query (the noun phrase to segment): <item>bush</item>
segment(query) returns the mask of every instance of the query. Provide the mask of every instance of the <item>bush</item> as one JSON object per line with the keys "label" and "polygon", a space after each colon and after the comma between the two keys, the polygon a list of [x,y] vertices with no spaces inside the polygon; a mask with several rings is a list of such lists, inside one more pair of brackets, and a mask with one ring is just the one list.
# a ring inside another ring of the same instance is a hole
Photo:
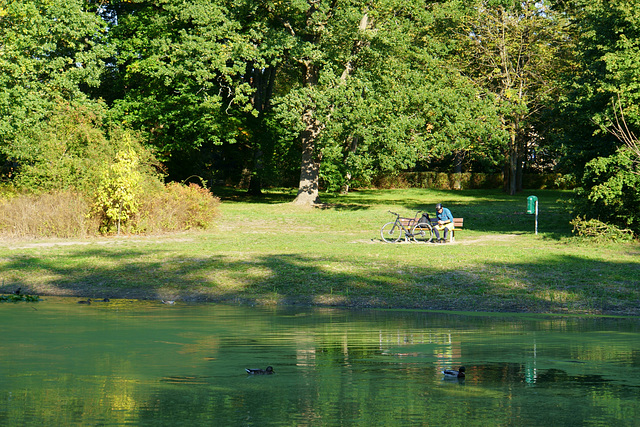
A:
{"label": "bush", "polygon": [[219,199],[213,196],[210,191],[193,183],[188,186],[177,183],[169,183],[158,191],[146,193],[140,201],[139,211],[133,222],[136,232],[154,233],[196,229],[206,229],[210,227],[218,213]]}
{"label": "bush", "polygon": [[573,233],[578,236],[588,238],[597,242],[614,242],[629,241],[633,240],[634,232],[629,229],[621,229],[613,225],[594,219],[588,219],[581,217],[577,217],[570,222],[573,227]]}
{"label": "bush", "polygon": [[574,214],[612,224],[622,229],[632,229],[636,234],[640,233],[640,173],[637,162],[632,152],[623,146],[614,156],[596,158],[586,164],[585,170],[582,180],[582,187],[577,189],[574,204]]}
{"label": "bush", "polygon": [[52,192],[54,193],[41,194],[19,195],[0,201],[0,233],[5,236],[14,238],[37,237],[55,237],[59,238],[84,237],[97,234],[98,220],[88,218],[90,205],[86,198],[78,193],[70,192]]}
{"label": "bush", "polygon": [[501,188],[502,184],[502,175],[478,173],[455,173],[433,172],[403,172],[394,177],[387,176],[378,177],[374,183],[377,188],[425,188],[451,190],[456,189]]}
{"label": "bush", "polygon": [[103,129],[105,108],[101,103],[92,103],[86,105],[58,100],[54,109],[48,112],[45,119],[22,135],[15,138],[6,150],[9,159],[13,159],[17,166],[12,179],[16,186],[28,193],[72,190],[86,192],[97,185],[101,168],[114,157],[116,146],[106,135]]}
{"label": "bush", "polygon": [[101,219],[101,233],[107,234],[115,231],[119,233],[122,227],[127,227],[129,222],[138,211],[139,200],[144,192],[143,182],[159,182],[158,177],[147,171],[150,161],[148,152],[126,132],[119,136],[120,147],[117,151],[114,160],[104,165],[100,178],[99,184],[94,193],[94,204],[92,213]]}
{"label": "bush", "polygon": [[[6,192],[4,198],[0,200],[0,236],[11,238],[84,238],[104,234],[102,215],[91,214],[93,204],[88,198],[77,192],[53,192],[52,193],[16,195]],[[219,199],[213,196],[209,191],[195,184],[187,186],[172,182],[166,186],[157,181],[149,181],[144,186],[144,190],[138,201],[138,210],[122,227],[121,232],[132,234],[157,233],[210,228],[218,214]]]}

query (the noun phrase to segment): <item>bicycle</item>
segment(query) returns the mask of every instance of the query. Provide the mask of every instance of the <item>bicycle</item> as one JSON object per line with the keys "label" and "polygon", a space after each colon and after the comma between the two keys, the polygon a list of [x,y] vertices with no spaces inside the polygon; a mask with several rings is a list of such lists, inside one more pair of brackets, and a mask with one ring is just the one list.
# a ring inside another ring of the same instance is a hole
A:
{"label": "bicycle", "polygon": [[380,231],[382,240],[388,243],[394,243],[400,241],[404,233],[404,237],[405,241],[413,240],[415,242],[432,242],[434,233],[428,213],[426,215],[427,223],[419,221],[418,217],[421,213],[419,210],[414,218],[404,218],[395,212],[389,211],[392,215],[396,215],[395,221],[391,221],[383,225]]}

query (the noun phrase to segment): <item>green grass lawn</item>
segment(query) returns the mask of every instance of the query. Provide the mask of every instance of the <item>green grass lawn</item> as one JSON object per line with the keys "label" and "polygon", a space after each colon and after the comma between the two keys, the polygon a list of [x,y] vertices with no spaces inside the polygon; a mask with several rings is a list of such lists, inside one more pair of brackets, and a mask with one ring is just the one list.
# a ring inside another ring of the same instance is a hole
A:
{"label": "green grass lawn", "polygon": [[[636,243],[597,245],[572,237],[566,203],[571,192],[546,190],[533,192],[540,200],[538,235],[534,235],[534,216],[525,214],[527,193],[516,196],[485,190],[456,191],[404,190],[362,190],[345,195],[323,195],[324,208],[306,209],[290,205],[294,191],[272,191],[257,199],[232,190],[213,192],[222,198],[221,214],[215,227],[209,231],[158,236],[113,237],[79,241],[0,241],[0,291],[8,293],[21,286],[28,293],[90,297],[169,299],[181,301],[219,301],[247,304],[301,304],[454,310],[633,315],[640,315],[640,245]],[[465,228],[457,233],[454,244],[382,243],[378,229],[393,217],[389,210],[413,217],[417,210],[433,211],[436,202],[441,202],[457,216],[465,219]]]}

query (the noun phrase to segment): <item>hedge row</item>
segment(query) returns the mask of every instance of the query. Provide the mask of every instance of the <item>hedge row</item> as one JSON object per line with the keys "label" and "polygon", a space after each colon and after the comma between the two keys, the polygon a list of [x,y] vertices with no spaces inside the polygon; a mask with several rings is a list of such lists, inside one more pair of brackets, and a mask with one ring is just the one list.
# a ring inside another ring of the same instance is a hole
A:
{"label": "hedge row", "polygon": [[[374,183],[376,188],[423,188],[447,190],[462,189],[488,189],[501,188],[503,185],[503,179],[502,174],[466,173],[422,172],[403,172],[395,176],[387,176],[378,178]],[[571,184],[562,180],[562,175],[558,174],[525,174],[523,177],[523,188],[528,189],[563,189],[572,188]]]}

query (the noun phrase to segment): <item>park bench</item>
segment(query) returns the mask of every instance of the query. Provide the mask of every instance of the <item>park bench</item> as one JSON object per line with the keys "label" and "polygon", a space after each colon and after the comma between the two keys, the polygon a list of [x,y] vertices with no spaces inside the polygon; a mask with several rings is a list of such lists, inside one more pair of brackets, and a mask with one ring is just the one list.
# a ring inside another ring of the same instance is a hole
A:
{"label": "park bench", "polygon": [[[455,235],[456,231],[458,231],[463,228],[464,224],[464,218],[454,218],[453,221],[454,225],[454,229],[451,233],[450,241],[453,242],[455,241]],[[402,217],[398,219],[405,228],[410,229],[418,223],[420,219],[410,218],[402,218]],[[435,225],[437,222],[432,219],[430,224]]]}
{"label": "park bench", "polygon": [[464,223],[463,218],[454,218],[453,220],[454,226],[454,230],[452,230],[451,238],[451,242],[454,242],[455,240],[455,232],[463,228]]}

